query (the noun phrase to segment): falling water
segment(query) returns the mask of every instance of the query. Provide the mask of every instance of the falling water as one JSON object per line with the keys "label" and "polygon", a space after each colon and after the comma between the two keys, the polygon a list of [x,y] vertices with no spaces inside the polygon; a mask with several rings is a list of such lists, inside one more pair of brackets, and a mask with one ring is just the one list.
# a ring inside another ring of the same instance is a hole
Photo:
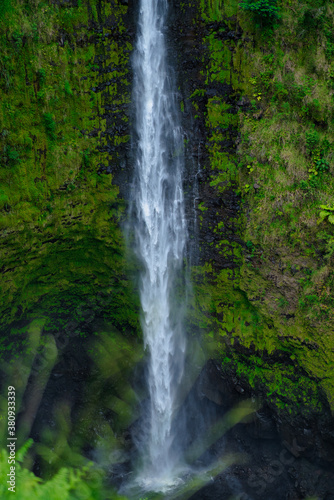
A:
{"label": "falling water", "polygon": [[183,159],[183,143],[173,71],[168,63],[166,51],[165,30],[168,0],[140,0],[138,35],[133,62],[134,71],[135,139],[135,174],[134,191],[135,219],[134,226],[136,250],[142,262],[140,293],[142,309],[142,325],[146,347],[149,353],[148,380],[150,407],[146,425],[148,429],[141,450],[143,466],[139,477],[152,489],[161,489],[175,480],[176,469],[180,463],[180,456],[177,450],[174,419],[177,408],[178,389],[182,375],[185,341],[183,334],[180,291],[176,284],[176,279],[181,276],[186,238],[186,229],[182,183]]}

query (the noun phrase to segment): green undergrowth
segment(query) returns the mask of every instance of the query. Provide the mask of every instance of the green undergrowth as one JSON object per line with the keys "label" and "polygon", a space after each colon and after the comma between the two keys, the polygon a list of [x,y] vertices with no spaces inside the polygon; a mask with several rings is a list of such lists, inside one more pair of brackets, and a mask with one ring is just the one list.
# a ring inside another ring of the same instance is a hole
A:
{"label": "green undergrowth", "polygon": [[[329,34],[333,21],[333,9],[328,1],[318,6],[301,2],[293,2],[282,9],[282,22],[270,33],[254,32],[253,38],[259,46],[252,55],[252,61],[246,54],[244,63],[250,71],[244,91],[249,100],[249,109],[239,115],[242,139],[238,152],[240,159],[240,189],[250,214],[245,226],[245,239],[251,243],[254,250],[244,265],[242,288],[247,290],[249,283],[262,283],[266,292],[263,306],[258,306],[268,318],[281,308],[281,325],[288,324],[278,330],[278,336],[287,338],[287,343],[297,346],[294,355],[304,370],[319,380],[332,406],[334,399],[334,381],[328,374],[333,373],[333,339],[332,334],[333,312],[332,242],[334,233],[330,218],[321,211],[326,207],[328,213],[333,203],[333,111],[332,60],[328,45],[331,39]],[[310,346],[300,347],[301,339],[316,347],[314,351]],[[318,17],[319,24],[312,21],[312,16]]]}
{"label": "green undergrowth", "polygon": [[92,462],[80,468],[62,468],[55,476],[48,480],[43,481],[28,469],[23,467],[22,463],[25,457],[27,449],[31,446],[32,442],[29,439],[17,453],[17,460],[15,464],[15,486],[14,490],[9,490],[10,485],[7,484],[9,467],[8,462],[8,453],[4,450],[0,450],[0,473],[1,483],[0,490],[1,498],[5,499],[9,499],[13,496],[19,500],[27,500],[33,498],[37,500],[44,500],[47,498],[51,500],[59,500],[60,497],[66,500],[126,500],[126,499],[109,490],[103,485],[104,471],[95,467]]}
{"label": "green undergrowth", "polygon": [[[85,320],[91,324],[90,336],[82,336],[81,325],[70,318],[60,331],[49,334],[47,316],[31,319],[25,324],[11,329],[10,336],[13,343],[10,347],[10,356],[1,359],[0,370],[1,377],[0,396],[1,417],[0,422],[0,447],[7,449],[7,421],[5,417],[8,405],[8,386],[15,386],[15,412],[20,416],[15,435],[17,451],[25,443],[29,436],[33,436],[35,441],[24,461],[24,468],[30,469],[38,462],[39,475],[44,479],[55,478],[59,475],[71,476],[77,473],[63,470],[75,468],[80,477],[82,468],[87,466],[87,450],[94,450],[94,468],[101,469],[101,482],[106,471],[114,464],[126,460],[124,433],[138,416],[138,398],[144,397],[139,392],[135,394],[130,382],[134,366],[139,363],[143,355],[142,344],[133,337],[117,330],[110,321],[92,317],[93,309]],[[24,479],[17,477],[17,488],[21,495]],[[41,416],[46,410],[50,416],[46,422]],[[42,397],[46,386],[51,396]],[[85,480],[88,487],[90,482],[88,473]],[[78,390],[81,394],[79,401],[76,396]],[[87,307],[82,313],[87,313]],[[96,498],[87,496],[82,498]]]}

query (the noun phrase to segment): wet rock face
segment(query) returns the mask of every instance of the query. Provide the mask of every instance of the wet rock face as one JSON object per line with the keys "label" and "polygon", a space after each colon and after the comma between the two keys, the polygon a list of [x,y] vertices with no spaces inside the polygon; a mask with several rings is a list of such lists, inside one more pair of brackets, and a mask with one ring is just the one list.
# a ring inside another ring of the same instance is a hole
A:
{"label": "wet rock face", "polygon": [[[205,56],[207,48],[203,44],[203,37],[217,28],[214,23],[205,24],[201,18],[198,6],[193,5],[184,7],[179,0],[171,1],[169,22],[167,29],[169,59],[175,68],[181,109],[182,126],[184,133],[185,156],[184,188],[186,203],[186,213],[190,237],[189,244],[189,253],[193,263],[201,263],[213,261],[216,269],[236,267],[232,243],[241,243],[235,229],[235,222],[239,213],[239,199],[233,186],[224,190],[223,196],[218,193],[217,188],[210,185],[215,172],[212,168],[208,152],[210,133],[205,121],[208,100],[216,95],[221,96],[232,106],[232,114],[245,104],[233,95],[232,85],[219,82],[212,83],[207,88],[204,75],[206,65]],[[110,71],[117,71],[121,68],[109,68],[105,63],[111,38],[105,42],[105,48],[97,60],[98,71],[101,84],[92,90],[101,94],[102,107],[101,118],[106,119],[106,130],[102,132],[97,130],[104,145],[100,145],[101,151],[108,152],[110,159],[108,164],[101,164],[98,172],[111,173],[122,197],[127,201],[131,195],[130,187],[133,176],[133,162],[131,142],[137,139],[133,136],[125,143],[115,145],[112,137],[130,137],[133,132],[131,125],[133,121],[133,109],[131,103],[132,77],[131,56],[126,66],[128,85],[124,85],[123,75],[113,77],[110,81]],[[136,37],[136,25],[138,14],[138,3],[129,2],[127,14],[124,19],[126,31],[117,37],[122,51],[129,42],[133,48]],[[232,154],[236,152],[238,134],[231,126],[225,129],[225,138],[221,146]],[[117,85],[118,93],[127,96],[128,104],[115,104],[115,100],[107,89],[113,84]],[[215,248],[223,238],[227,243],[223,253],[218,253]],[[205,94],[191,98],[193,93],[206,86]],[[228,32],[226,36],[240,38],[240,32]],[[218,233],[214,230],[219,222],[225,223]],[[206,211],[202,213],[198,205],[205,203]],[[102,29],[102,25],[95,28],[97,32]]]}
{"label": "wet rock face", "polygon": [[[99,119],[105,120],[105,126],[103,130],[96,128],[95,132],[100,138],[99,150],[108,154],[108,162],[99,166],[98,174],[112,174],[115,184],[119,186],[121,198],[128,199],[129,193],[129,184],[132,178],[131,145],[130,140],[132,112],[130,103],[131,97],[131,90],[132,72],[130,56],[135,39],[136,31],[136,10],[131,2],[119,2],[129,7],[122,17],[125,27],[124,31],[119,30],[120,17],[113,14],[94,23],[93,28],[99,50],[94,62],[97,79],[100,83],[91,90],[100,95],[101,105]],[[118,45],[119,56],[116,61],[109,61],[110,47]]]}
{"label": "wet rock face", "polygon": [[[237,423],[205,451],[200,460],[213,465],[219,457],[235,454],[231,465],[224,471],[217,475],[199,491],[190,498],[194,500],[219,499],[232,497],[241,500],[294,500],[313,497],[324,499],[334,499],[333,446],[330,453],[326,437],[318,431],[313,432],[304,428],[302,423],[294,426],[293,433],[289,424],[279,419],[275,411],[264,402],[243,422]],[[216,362],[208,361],[193,388],[198,412],[209,415],[207,433],[210,433],[210,420],[214,414],[222,417],[227,412],[248,400],[254,401],[258,398],[262,399],[262,395],[249,387],[233,373],[224,373]],[[323,453],[325,449],[329,452],[325,458]],[[210,406],[211,412],[207,412]]]}
{"label": "wet rock face", "polygon": [[[239,200],[233,187],[225,189],[223,196],[210,184],[216,172],[210,162],[209,152],[211,131],[206,122],[208,100],[218,95],[232,106],[231,114],[237,111],[237,99],[233,95],[232,85],[218,81],[207,84],[205,76],[207,69],[207,49],[203,41],[206,35],[217,29],[214,23],[208,24],[203,21],[199,6],[192,3],[186,5],[178,0],[172,2],[169,28],[169,41],[171,56],[176,67],[180,96],[182,115],[182,124],[184,132],[186,169],[184,177],[184,186],[186,198],[186,209],[189,231],[192,236],[189,247],[193,263],[213,262],[216,270],[236,267],[231,243],[241,241],[234,229],[234,221],[239,215]],[[224,140],[220,146],[234,155],[237,145],[237,133],[231,126],[224,130]],[[216,252],[216,247],[222,239],[229,242],[222,253]],[[218,233],[214,230],[220,222],[225,223]],[[240,37],[240,33],[232,33],[228,36]],[[200,209],[201,203],[205,205],[205,212]],[[206,91],[198,93],[199,89]]]}

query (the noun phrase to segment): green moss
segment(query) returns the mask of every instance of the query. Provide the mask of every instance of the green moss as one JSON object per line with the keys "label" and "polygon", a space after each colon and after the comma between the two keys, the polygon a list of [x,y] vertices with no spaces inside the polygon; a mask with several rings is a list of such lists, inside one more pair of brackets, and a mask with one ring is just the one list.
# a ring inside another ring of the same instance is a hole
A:
{"label": "green moss", "polygon": [[[36,0],[32,9],[29,1],[10,2],[15,8],[2,10],[3,20],[0,27],[0,41],[3,52],[1,67],[0,94],[2,105],[0,109],[0,228],[1,234],[0,255],[2,264],[1,309],[1,324],[5,325],[29,313],[39,315],[49,311],[46,328],[56,330],[64,318],[72,313],[80,303],[92,301],[99,313],[107,317],[122,330],[138,331],[138,299],[129,281],[129,268],[125,260],[125,249],[119,222],[124,206],[110,176],[96,174],[101,166],[118,161],[118,148],[129,140],[128,134],[114,136],[115,151],[110,155],[100,147],[104,142],[105,122],[102,116],[104,106],[112,100],[115,115],[129,99],[128,92],[119,90],[118,85],[127,85],[129,43],[111,40],[106,44],[104,37],[110,34],[108,28],[104,28],[103,36],[96,37],[91,30],[91,20],[104,22],[107,17],[98,18],[95,0],[80,1],[77,6],[50,4]],[[123,17],[128,8],[116,1],[112,11],[105,1],[99,3],[102,16],[116,16],[118,33],[124,33]],[[108,87],[108,95],[91,91],[110,77],[118,83]],[[100,79],[97,61],[105,67],[110,63],[118,64],[118,72],[112,70]],[[96,298],[97,287],[104,298]]]}
{"label": "green moss", "polygon": [[[269,390],[277,385],[289,387],[289,391],[281,394],[284,408],[292,407],[297,400],[289,392],[298,394],[316,409],[320,397],[313,384],[324,391],[333,409],[333,378],[331,374],[334,361],[332,332],[333,260],[333,226],[329,217],[333,205],[332,146],[333,109],[332,94],[332,69],[329,57],[331,41],[328,29],[321,30],[311,21],[316,14],[315,9],[309,16],[306,4],[294,1],[281,6],[281,22],[274,28],[260,29],[240,8],[237,3],[202,1],[201,6],[202,18],[208,25],[208,34],[205,38],[206,62],[202,74],[208,87],[218,84],[231,84],[228,95],[210,95],[204,117],[207,129],[211,174],[210,184],[220,198],[232,187],[242,198],[240,216],[233,222],[234,230],[247,245],[231,244],[226,236],[225,225],[222,237],[215,244],[218,254],[233,260],[234,270],[214,272],[210,266],[194,270],[196,304],[192,313],[197,322],[206,328],[209,343],[216,338],[216,354],[232,348],[235,363],[244,364],[240,356],[243,349],[256,350],[262,358],[278,353],[288,353],[296,369],[300,370],[302,385],[313,389],[301,396],[287,361],[278,368],[284,382],[276,376],[270,381],[270,366],[263,377]],[[331,26],[334,20],[330,2],[324,2],[320,25]],[[191,95],[197,115],[201,112],[196,99],[206,91],[202,86]],[[238,130],[240,134],[236,153],[227,150],[225,144],[234,139]],[[243,370],[245,377],[252,378],[251,369],[259,370],[253,362]],[[221,36],[227,29],[241,34],[240,39]],[[217,239],[221,229],[218,222],[212,229]],[[235,103],[242,96],[244,105],[236,109]]]}

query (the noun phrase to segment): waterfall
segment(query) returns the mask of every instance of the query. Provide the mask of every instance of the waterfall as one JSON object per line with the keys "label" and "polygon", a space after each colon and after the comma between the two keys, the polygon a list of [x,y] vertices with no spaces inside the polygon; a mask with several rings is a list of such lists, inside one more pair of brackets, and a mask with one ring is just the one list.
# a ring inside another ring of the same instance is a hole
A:
{"label": "waterfall", "polygon": [[176,284],[176,279],[181,277],[187,232],[185,221],[182,176],[184,159],[183,152],[183,139],[179,116],[180,105],[177,100],[173,71],[168,62],[166,50],[165,29],[168,6],[168,0],[140,0],[138,34],[133,60],[134,78],[133,100],[135,108],[135,128],[133,145],[135,153],[135,173],[133,198],[135,249],[142,264],[140,280],[140,295],[142,310],[142,326],[145,344],[149,354],[148,381],[150,408],[146,424],[147,430],[142,447],[142,469],[139,476],[153,489],[159,489],[173,480],[181,460],[176,445],[178,440],[173,422],[178,404],[178,391],[183,371],[185,344],[182,321],[182,294]]}

